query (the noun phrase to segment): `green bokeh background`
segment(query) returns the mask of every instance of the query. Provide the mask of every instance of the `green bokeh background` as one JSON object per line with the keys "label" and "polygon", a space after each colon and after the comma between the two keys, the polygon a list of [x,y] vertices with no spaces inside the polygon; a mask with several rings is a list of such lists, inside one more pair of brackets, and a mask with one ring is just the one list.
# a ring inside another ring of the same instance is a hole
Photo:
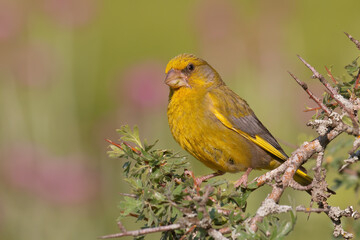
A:
{"label": "green bokeh background", "polygon": [[[172,138],[167,125],[166,110],[168,90],[163,82],[166,63],[175,55],[185,52],[193,53],[204,58],[218,70],[226,83],[249,103],[258,116],[290,153],[295,145],[315,134],[304,126],[311,114],[303,112],[305,106],[315,106],[287,74],[288,69],[306,82],[318,93],[322,92],[319,84],[310,78],[311,74],[295,56],[299,54],[323,73],[325,65],[332,68],[334,75],[344,75],[343,67],[360,54],[342,32],[346,31],[359,39],[360,1],[312,1],[308,0],[286,1],[223,1],[207,0],[196,1],[56,0],[0,0],[0,165],[0,239],[94,239],[101,235],[117,232],[116,219],[118,215],[117,203],[121,199],[120,192],[127,191],[127,185],[122,179],[122,160],[110,159],[106,156],[107,144],[103,138],[118,139],[114,130],[124,124],[139,125],[141,137],[150,141],[159,140],[159,147],[182,151]],[[299,213],[297,226],[288,239],[331,239],[332,224],[325,215],[312,215],[307,221],[307,215]],[[343,207],[356,204],[358,200],[352,193],[341,188],[329,203]],[[270,189],[262,188],[250,197],[248,211],[255,211]],[[297,204],[309,204],[309,196],[287,191],[282,199],[285,204],[289,202],[288,196]],[[195,173],[199,175],[212,172],[191,158]],[[129,229],[136,229],[137,225],[131,220],[124,225]],[[224,176],[235,180],[240,174]],[[146,239],[159,239],[156,234]],[[328,178],[334,178],[334,172]]]}

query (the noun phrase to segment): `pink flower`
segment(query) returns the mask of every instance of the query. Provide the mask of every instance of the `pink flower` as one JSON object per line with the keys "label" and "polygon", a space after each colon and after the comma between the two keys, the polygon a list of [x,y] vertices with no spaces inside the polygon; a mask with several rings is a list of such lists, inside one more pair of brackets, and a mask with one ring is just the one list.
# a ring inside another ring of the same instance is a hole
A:
{"label": "pink flower", "polygon": [[218,42],[223,41],[231,36],[234,31],[236,25],[236,21],[234,7],[230,1],[225,1],[207,0],[203,1],[198,5],[195,17],[195,21],[198,33],[200,31],[200,36],[208,41],[214,42],[212,41]]}
{"label": "pink flower", "polygon": [[22,26],[23,20],[23,13],[19,7],[14,1],[10,0],[0,0],[0,42],[3,41],[8,40],[12,38],[18,34]]}
{"label": "pink flower", "polygon": [[201,53],[205,53],[201,56],[208,60],[210,64],[222,70],[223,78],[228,74],[233,74],[237,69],[244,53],[244,40],[247,32],[242,21],[238,20],[239,15],[235,11],[235,7],[233,1],[225,0],[221,1],[211,0],[204,0],[199,2],[195,10],[193,17],[194,26],[199,40],[199,49]]}
{"label": "pink flower", "polygon": [[147,109],[162,108],[166,105],[168,93],[168,88],[164,83],[165,73],[164,75],[165,64],[162,64],[156,61],[150,61],[137,64],[131,67],[127,70],[122,78],[121,85],[121,89],[124,94],[124,98],[126,103],[139,108],[143,109]]}
{"label": "pink flower", "polygon": [[64,26],[73,28],[74,27],[79,27],[89,23],[92,18],[94,17],[96,9],[96,5],[95,0],[44,0],[45,11],[52,17],[55,21]]}
{"label": "pink flower", "polygon": [[58,62],[54,52],[49,48],[43,45],[37,44],[39,45],[32,44],[19,49],[15,52],[13,58],[13,62],[11,63],[13,72],[16,79],[24,84],[31,86],[43,86],[52,81],[57,75]]}
{"label": "pink flower", "polygon": [[29,193],[53,203],[62,204],[74,204],[86,202],[93,198],[99,190],[99,176],[92,170],[86,167],[84,159],[78,156],[58,157],[51,156],[45,150],[29,146],[23,145],[20,147],[11,147],[2,158],[4,160],[2,168],[4,180],[15,188]]}

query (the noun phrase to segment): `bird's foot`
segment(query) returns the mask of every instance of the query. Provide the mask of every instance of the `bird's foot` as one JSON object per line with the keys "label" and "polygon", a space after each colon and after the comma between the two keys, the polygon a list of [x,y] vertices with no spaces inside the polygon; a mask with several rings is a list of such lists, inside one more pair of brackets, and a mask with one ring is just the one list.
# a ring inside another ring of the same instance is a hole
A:
{"label": "bird's foot", "polygon": [[235,187],[238,188],[240,186],[242,186],[246,188],[247,186],[248,181],[248,177],[250,173],[252,170],[252,168],[248,168],[245,173],[241,176],[242,177],[235,182]]}
{"label": "bird's foot", "polygon": [[204,182],[214,177],[219,176],[224,174],[224,172],[219,171],[206,175],[196,178],[193,172],[189,170],[185,170],[185,175],[191,176],[192,177],[194,181],[194,185],[198,192],[199,192],[199,188],[202,182]]}

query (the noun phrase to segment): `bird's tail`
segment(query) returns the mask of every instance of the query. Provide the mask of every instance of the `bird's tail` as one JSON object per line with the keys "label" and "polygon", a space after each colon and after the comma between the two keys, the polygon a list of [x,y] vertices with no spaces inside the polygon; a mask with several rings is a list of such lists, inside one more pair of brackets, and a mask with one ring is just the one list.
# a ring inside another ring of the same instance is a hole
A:
{"label": "bird's tail", "polygon": [[309,185],[312,181],[313,180],[312,177],[311,177],[304,172],[302,170],[298,169],[295,174],[294,176],[294,180],[300,184],[300,185],[305,186]]}

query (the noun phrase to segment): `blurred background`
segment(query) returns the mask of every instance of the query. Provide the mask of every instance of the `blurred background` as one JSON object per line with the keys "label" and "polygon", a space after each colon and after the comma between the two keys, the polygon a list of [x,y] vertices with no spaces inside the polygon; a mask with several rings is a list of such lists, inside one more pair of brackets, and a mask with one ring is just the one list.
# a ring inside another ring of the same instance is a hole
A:
{"label": "blurred background", "polygon": [[[141,137],[151,142],[159,139],[158,147],[173,149],[184,153],[171,137],[167,122],[166,112],[168,89],[163,82],[166,63],[173,57],[184,52],[193,53],[207,60],[222,76],[224,80],[234,91],[247,100],[258,116],[289,153],[300,143],[316,135],[304,125],[313,113],[302,112],[306,106],[316,107],[288,74],[289,70],[308,83],[316,92],[321,93],[322,87],[310,78],[311,74],[297,58],[298,53],[326,76],[324,66],[331,67],[335,76],[344,75],[343,67],[358,56],[359,52],[342,32],[347,31],[359,40],[360,1],[316,1],[308,0],[286,1],[185,0],[181,1],[69,0],[0,0],[0,239],[95,239],[99,236],[116,232],[117,204],[121,197],[118,193],[127,191],[127,185],[122,179],[122,160],[107,158],[108,145],[103,138],[118,140],[115,130],[124,124],[139,125]],[[307,222],[307,215],[299,213],[297,226],[289,239],[331,239],[332,225],[325,215],[312,214]],[[358,203],[352,192],[340,188],[329,203],[344,207]],[[309,197],[288,191],[283,198],[283,203],[309,204]],[[269,189],[264,188],[252,194],[248,209],[249,213],[257,208]],[[212,172],[191,158],[195,173],[199,175]],[[139,227],[130,221],[124,224],[129,230]],[[236,180],[241,174],[228,174],[224,176]],[[146,239],[159,239],[154,235]]]}

